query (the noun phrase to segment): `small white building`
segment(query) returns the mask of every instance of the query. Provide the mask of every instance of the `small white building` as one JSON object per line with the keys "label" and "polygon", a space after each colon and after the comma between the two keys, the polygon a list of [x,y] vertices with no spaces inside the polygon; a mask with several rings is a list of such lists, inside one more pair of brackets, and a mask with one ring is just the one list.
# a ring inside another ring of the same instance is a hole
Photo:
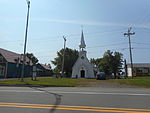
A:
{"label": "small white building", "polygon": [[[150,63],[134,63],[133,66],[133,75],[136,76],[141,76],[150,75]],[[127,64],[127,73],[129,74],[127,74],[129,77],[132,76],[131,64]]]}
{"label": "small white building", "polygon": [[72,78],[95,78],[94,73],[93,67],[89,61],[86,55],[87,52],[84,50],[86,46],[84,39],[83,31],[82,30],[81,39],[81,44],[79,46],[80,50],[79,52],[79,56],[72,69]]}

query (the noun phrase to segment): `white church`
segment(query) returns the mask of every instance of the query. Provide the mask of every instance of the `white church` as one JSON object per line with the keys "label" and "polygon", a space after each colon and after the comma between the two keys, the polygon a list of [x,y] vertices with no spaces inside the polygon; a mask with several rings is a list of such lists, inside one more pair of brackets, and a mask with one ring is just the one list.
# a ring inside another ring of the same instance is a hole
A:
{"label": "white church", "polygon": [[84,39],[83,31],[82,29],[81,40],[79,47],[80,48],[79,55],[79,56],[72,69],[72,78],[95,78],[93,67],[89,61],[86,55],[86,53],[87,53],[85,49],[86,47],[86,45]]}

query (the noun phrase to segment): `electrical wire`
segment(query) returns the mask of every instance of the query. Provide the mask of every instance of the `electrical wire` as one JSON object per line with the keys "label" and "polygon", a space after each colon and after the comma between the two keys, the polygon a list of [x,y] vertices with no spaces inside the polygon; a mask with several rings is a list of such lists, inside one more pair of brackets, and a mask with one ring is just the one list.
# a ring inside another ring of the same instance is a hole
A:
{"label": "electrical wire", "polygon": [[[122,31],[122,32],[126,29],[118,29],[114,30],[103,31],[89,32],[85,32],[84,35],[88,35],[86,36],[91,35],[99,34],[100,35],[108,33],[117,33]],[[41,38],[32,38],[32,39],[35,43],[35,41],[41,41],[38,43],[44,43],[50,41],[48,40],[53,41],[55,41],[63,37],[61,36],[50,36],[46,37],[46,39],[45,41],[43,37]],[[71,35],[66,35],[66,37],[70,39],[75,38],[80,38],[80,35],[82,34],[69,34]],[[1,41],[2,45],[4,43],[11,43],[22,42],[22,40],[9,40],[7,41]],[[30,41],[31,39],[31,38],[29,39]],[[88,36],[87,38],[89,38]]]}
{"label": "electrical wire", "polygon": [[[144,9],[142,13],[142,14],[139,15],[139,19],[136,19],[138,20],[134,22],[137,22],[139,24],[143,24],[145,20],[146,22],[146,19],[149,20],[148,18],[150,15],[149,10],[150,10],[149,6],[150,8],[150,4],[147,4],[147,7],[144,7]],[[144,16],[141,16],[142,15]]]}
{"label": "electrical wire", "polygon": [[128,44],[124,42],[120,43],[116,43],[104,45],[96,46],[86,47],[88,48],[92,48],[103,47],[116,46],[123,45],[124,44]]}
{"label": "electrical wire", "polygon": [[150,43],[143,43],[135,42],[131,42],[134,44],[145,45],[150,45]]}

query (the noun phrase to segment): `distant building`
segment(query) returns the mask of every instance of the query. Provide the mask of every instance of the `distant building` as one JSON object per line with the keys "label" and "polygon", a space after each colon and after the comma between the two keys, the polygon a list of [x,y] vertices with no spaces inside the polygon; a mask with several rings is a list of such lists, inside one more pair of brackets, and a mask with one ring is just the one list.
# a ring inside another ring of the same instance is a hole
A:
{"label": "distant building", "polygon": [[[150,75],[150,63],[134,63],[133,66],[133,75],[136,76],[145,76]],[[128,76],[132,76],[131,65],[132,64],[127,64],[127,70]]]}
{"label": "distant building", "polygon": [[52,70],[49,65],[45,64],[41,64],[39,63],[36,65],[37,69],[37,76],[43,77],[46,76],[52,76],[53,72],[52,74]]}
{"label": "distant building", "polygon": [[[0,48],[0,78],[14,78],[19,77],[21,76],[21,72],[23,60],[23,55],[15,53],[16,52],[13,52]],[[33,65],[31,60],[29,60],[26,56],[25,68],[25,72],[24,70],[25,76],[26,77],[32,76],[32,65]]]}
{"label": "distant building", "polygon": [[81,39],[81,44],[79,46],[80,50],[79,52],[79,56],[72,69],[72,78],[95,78],[94,73],[93,67],[90,63],[86,55],[87,52],[84,50],[86,46],[85,44],[83,32],[82,30]]}

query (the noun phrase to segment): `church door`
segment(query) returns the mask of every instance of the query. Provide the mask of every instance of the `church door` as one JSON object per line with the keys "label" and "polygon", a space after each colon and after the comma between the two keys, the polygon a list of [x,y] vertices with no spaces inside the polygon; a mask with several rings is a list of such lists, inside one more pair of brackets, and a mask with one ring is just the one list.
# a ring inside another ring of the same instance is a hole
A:
{"label": "church door", "polygon": [[83,70],[81,70],[80,74],[81,72],[81,78],[85,78],[85,71]]}

